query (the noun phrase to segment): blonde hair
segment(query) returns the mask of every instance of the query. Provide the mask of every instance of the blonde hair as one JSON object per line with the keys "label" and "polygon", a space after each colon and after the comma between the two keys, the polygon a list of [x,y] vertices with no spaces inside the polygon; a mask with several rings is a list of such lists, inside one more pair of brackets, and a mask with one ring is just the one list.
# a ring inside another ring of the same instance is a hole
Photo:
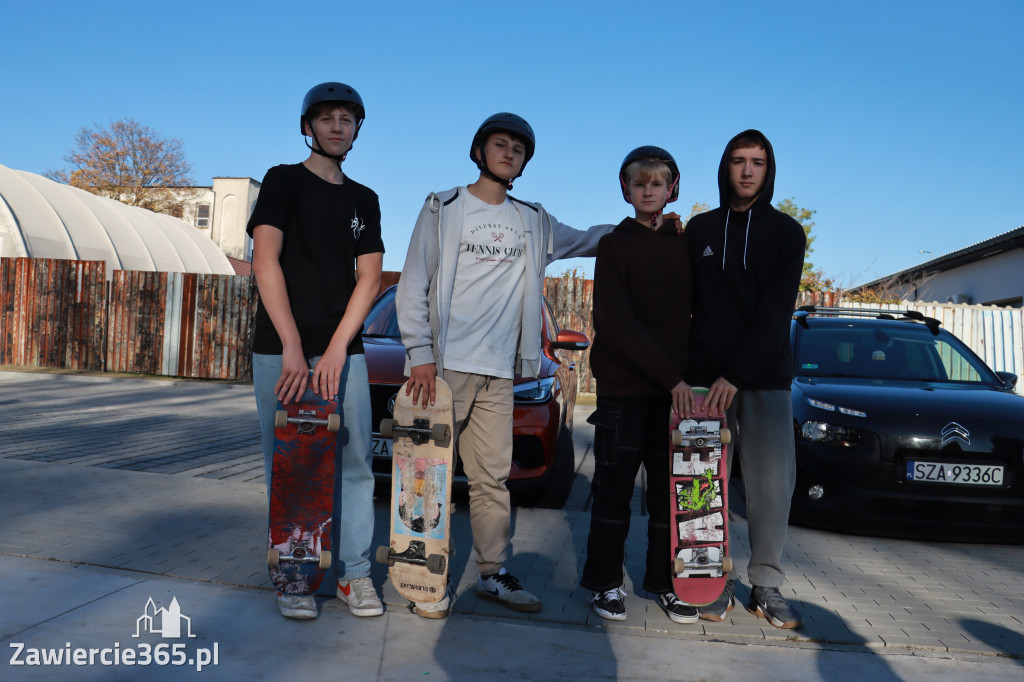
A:
{"label": "blonde hair", "polygon": [[633,162],[628,165],[623,172],[627,182],[627,187],[638,181],[642,183],[646,183],[654,176],[660,173],[666,184],[670,184],[673,179],[671,170],[667,163],[659,159],[643,158]]}

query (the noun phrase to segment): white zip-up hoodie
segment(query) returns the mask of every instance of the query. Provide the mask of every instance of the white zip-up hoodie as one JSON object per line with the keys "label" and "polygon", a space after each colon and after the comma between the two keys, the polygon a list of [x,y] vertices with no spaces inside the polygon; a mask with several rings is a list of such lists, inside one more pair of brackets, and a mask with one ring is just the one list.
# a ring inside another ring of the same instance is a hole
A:
{"label": "white zip-up hoodie", "polygon": [[[445,192],[433,193],[428,196],[416,222],[396,295],[397,317],[406,354],[405,373],[409,374],[412,367],[435,362],[439,376],[443,375],[443,359],[465,211],[464,194],[469,191],[464,187],[457,187]],[[525,377],[537,377],[541,364],[541,299],[546,266],[557,259],[596,255],[598,242],[615,225],[597,225],[586,231],[576,230],[557,221],[539,205],[509,197],[524,223],[526,274],[521,328],[515,371]]]}

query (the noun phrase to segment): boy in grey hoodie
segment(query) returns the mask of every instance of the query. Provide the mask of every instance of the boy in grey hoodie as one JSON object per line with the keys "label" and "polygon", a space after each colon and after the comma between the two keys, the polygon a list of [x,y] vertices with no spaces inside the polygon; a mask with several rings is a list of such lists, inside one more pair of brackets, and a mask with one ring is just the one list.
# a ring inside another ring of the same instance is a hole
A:
{"label": "boy in grey hoodie", "polygon": [[[512,113],[498,113],[485,120],[473,138],[469,154],[481,173],[474,183],[428,196],[415,225],[396,297],[398,319],[406,352],[406,371],[414,401],[434,402],[436,376],[441,376],[452,388],[460,457],[470,485],[470,517],[479,576],[476,594],[521,612],[539,612],[542,600],[524,589],[504,567],[511,538],[511,504],[506,484],[512,461],[513,375],[536,377],[541,365],[541,298],[546,265],[556,259],[595,255],[599,238],[614,227],[608,224],[580,231],[559,223],[540,206],[507,195],[535,151],[535,135],[527,121]],[[416,603],[414,611],[427,619],[448,617],[451,594],[436,603]]]}

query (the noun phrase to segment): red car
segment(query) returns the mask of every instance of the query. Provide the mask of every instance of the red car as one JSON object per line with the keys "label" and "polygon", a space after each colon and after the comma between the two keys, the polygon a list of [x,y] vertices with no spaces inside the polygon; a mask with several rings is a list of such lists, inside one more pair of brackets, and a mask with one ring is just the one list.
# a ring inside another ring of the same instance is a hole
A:
{"label": "red car", "polygon": [[[590,342],[585,334],[569,330],[560,330],[546,301],[544,300],[542,332],[542,368],[538,379],[525,379],[517,375],[514,381],[513,458],[508,487],[516,504],[561,509],[569,494],[575,472],[572,422],[577,390],[576,362],[569,352],[586,350]],[[407,378],[404,373],[405,351],[401,341],[395,306],[396,285],[382,291],[375,301],[364,325],[363,337],[369,375],[374,431],[373,442],[374,472],[379,482],[391,478],[391,440],[383,437],[377,432],[381,419],[391,417],[395,395]],[[456,470],[457,480],[466,481],[460,465]]]}

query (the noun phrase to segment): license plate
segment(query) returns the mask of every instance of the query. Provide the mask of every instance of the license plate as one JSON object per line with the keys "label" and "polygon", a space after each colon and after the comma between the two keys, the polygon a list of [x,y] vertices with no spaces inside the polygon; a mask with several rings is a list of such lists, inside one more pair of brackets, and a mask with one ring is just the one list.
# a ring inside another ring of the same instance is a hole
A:
{"label": "license plate", "polygon": [[1001,486],[1003,482],[1004,467],[999,465],[982,465],[954,464],[920,461],[907,461],[906,480],[915,481],[969,485],[994,486]]}
{"label": "license plate", "polygon": [[374,437],[372,440],[372,454],[374,458],[390,458],[391,456],[392,439]]}

